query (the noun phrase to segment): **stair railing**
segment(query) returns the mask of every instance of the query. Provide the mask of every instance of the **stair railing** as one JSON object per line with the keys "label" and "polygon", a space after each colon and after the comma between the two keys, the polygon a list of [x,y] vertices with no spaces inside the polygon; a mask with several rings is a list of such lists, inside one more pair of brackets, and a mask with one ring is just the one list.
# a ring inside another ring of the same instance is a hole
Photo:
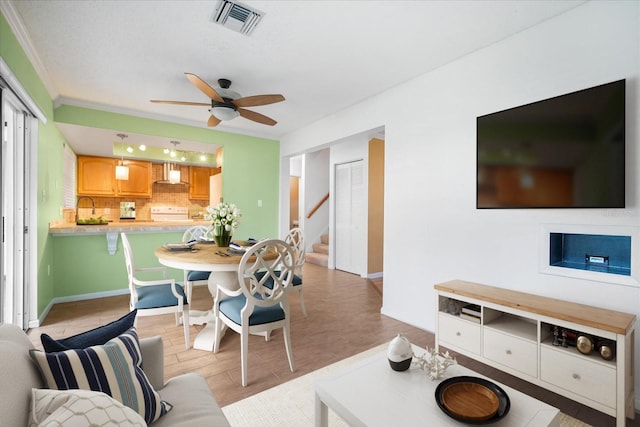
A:
{"label": "stair railing", "polygon": [[307,219],[311,218],[316,211],[329,199],[330,195],[331,194],[327,193],[309,212],[306,217]]}

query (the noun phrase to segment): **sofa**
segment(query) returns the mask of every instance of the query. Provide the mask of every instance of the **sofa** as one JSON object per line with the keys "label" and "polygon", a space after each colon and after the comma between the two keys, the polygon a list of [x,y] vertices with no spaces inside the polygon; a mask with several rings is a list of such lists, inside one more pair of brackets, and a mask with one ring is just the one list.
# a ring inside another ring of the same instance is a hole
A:
{"label": "sofa", "polygon": [[[171,409],[151,424],[155,427],[176,426],[207,426],[211,427],[230,426],[203,377],[195,373],[189,373],[177,376],[164,383],[164,360],[162,338],[157,336],[139,339],[142,361],[142,369],[152,387],[160,396],[162,400],[170,403]],[[28,426],[33,393],[46,387],[40,370],[30,355],[30,351],[35,349],[29,337],[16,325],[0,324],[0,378],[2,379],[0,387],[0,414],[2,414],[2,425],[11,426]],[[130,407],[125,409],[131,411]]]}

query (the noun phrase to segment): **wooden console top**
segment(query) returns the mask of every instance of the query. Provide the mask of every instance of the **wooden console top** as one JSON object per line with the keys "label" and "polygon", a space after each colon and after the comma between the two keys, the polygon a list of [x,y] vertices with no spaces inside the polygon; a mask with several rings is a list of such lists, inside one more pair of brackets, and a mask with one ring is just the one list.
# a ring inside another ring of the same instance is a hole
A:
{"label": "wooden console top", "polygon": [[628,313],[604,309],[531,294],[459,280],[453,280],[443,283],[434,285],[434,288],[440,291],[467,297],[542,315],[624,335],[635,326],[636,316]]}

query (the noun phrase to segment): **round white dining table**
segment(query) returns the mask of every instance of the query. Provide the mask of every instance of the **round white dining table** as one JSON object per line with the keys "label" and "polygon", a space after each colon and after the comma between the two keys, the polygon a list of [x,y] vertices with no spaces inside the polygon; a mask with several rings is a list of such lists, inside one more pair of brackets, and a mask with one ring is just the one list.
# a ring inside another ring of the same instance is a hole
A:
{"label": "round white dining table", "polygon": [[[155,249],[154,253],[160,264],[174,269],[197,271],[211,271],[208,281],[208,288],[215,302],[216,288],[222,286],[228,289],[239,289],[238,276],[238,267],[243,255],[227,253],[228,248],[221,248],[212,243],[196,243],[191,250],[177,250],[162,246]],[[202,350],[213,351],[215,336],[215,322],[213,318],[213,308],[207,311],[189,310],[190,324],[206,324],[195,338],[193,347]],[[274,260],[277,255],[273,254]]]}

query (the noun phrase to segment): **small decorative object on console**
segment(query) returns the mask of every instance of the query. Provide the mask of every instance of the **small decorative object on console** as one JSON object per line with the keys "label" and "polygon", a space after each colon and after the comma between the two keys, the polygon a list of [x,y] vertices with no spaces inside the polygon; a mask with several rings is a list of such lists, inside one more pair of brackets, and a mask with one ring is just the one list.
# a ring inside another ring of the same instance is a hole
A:
{"label": "small decorative object on console", "polygon": [[426,352],[420,356],[415,356],[414,365],[423,370],[427,371],[428,375],[431,380],[436,380],[441,378],[449,366],[457,364],[456,359],[450,356],[448,351],[443,354],[437,352],[435,348],[430,349],[426,346]]}
{"label": "small decorative object on console", "polygon": [[408,339],[399,333],[389,344],[387,355],[391,368],[396,371],[406,371],[410,366],[412,361],[413,355],[412,347]]}

